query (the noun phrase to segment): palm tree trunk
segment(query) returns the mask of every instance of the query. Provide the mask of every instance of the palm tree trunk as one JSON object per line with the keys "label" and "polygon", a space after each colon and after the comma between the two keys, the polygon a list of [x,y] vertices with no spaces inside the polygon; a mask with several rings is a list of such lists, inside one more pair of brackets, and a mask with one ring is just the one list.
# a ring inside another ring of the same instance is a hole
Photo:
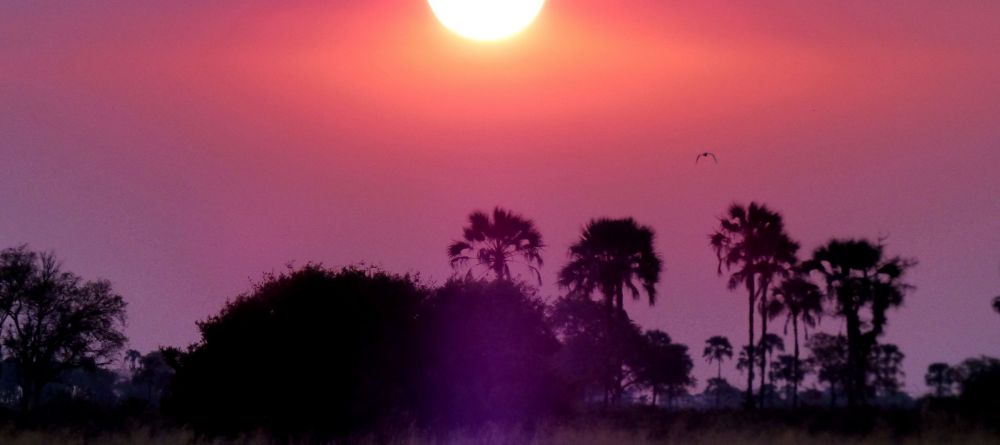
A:
{"label": "palm tree trunk", "polygon": [[754,338],[754,314],[756,295],[755,284],[753,275],[747,278],[748,298],[749,303],[748,318],[748,334],[749,340],[747,348],[748,370],[746,393],[745,398],[745,402],[747,409],[753,409],[755,405],[753,394],[754,360],[755,345]]}
{"label": "palm tree trunk", "polygon": [[798,328],[797,317],[793,317],[792,321],[793,323],[794,348],[793,369],[793,392],[792,396],[794,409],[798,407],[798,387],[800,378],[799,373],[799,353]]}
{"label": "palm tree trunk", "polygon": [[[765,345],[761,352],[762,358],[760,365],[759,395],[761,408],[765,407],[766,397],[765,385],[767,373],[766,373],[770,352],[770,348]],[[767,289],[769,286],[769,282],[764,280],[760,291],[760,300],[759,309],[761,320],[761,342],[764,343],[767,333],[767,318],[766,309]]]}
{"label": "palm tree trunk", "polygon": [[849,311],[846,318],[848,342],[848,358],[845,390],[849,407],[855,407],[860,401],[864,378],[863,374],[859,377],[859,371],[862,370],[860,361],[864,358],[861,357],[860,321],[856,311]]}

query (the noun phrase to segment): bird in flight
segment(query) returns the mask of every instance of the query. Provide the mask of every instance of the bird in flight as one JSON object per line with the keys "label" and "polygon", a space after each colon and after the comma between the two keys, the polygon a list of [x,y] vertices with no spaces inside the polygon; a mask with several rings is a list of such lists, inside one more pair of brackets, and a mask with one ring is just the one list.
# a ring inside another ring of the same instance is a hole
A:
{"label": "bird in flight", "polygon": [[696,157],[696,165],[700,160],[702,158],[707,158],[711,157],[717,165],[718,161],[717,158],[715,154],[711,152],[705,152],[698,154]]}

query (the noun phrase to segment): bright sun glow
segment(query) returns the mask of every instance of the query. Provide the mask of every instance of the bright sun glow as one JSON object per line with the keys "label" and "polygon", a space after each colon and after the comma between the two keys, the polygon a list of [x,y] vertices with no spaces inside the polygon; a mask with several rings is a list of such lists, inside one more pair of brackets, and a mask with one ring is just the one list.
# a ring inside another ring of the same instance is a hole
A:
{"label": "bright sun glow", "polygon": [[502,39],[518,32],[530,25],[543,7],[545,0],[428,0],[433,11],[442,24],[454,32],[466,38],[485,41]]}

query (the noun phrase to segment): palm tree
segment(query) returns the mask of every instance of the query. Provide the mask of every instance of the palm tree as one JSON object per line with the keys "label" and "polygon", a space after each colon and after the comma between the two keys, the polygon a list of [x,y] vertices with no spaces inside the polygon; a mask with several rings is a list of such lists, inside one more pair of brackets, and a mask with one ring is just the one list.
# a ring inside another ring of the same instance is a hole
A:
{"label": "palm tree", "polygon": [[904,296],[913,287],[902,282],[903,274],[917,262],[897,257],[885,258],[883,246],[863,239],[834,240],[816,249],[811,260],[804,264],[804,270],[820,272],[826,283],[826,298],[834,302],[837,316],[845,318],[848,344],[847,371],[845,386],[849,406],[864,402],[866,391],[866,379],[871,351],[882,334],[887,321],[886,314],[888,309],[902,304]]}
{"label": "palm tree", "polygon": [[[796,263],[795,255],[799,247],[786,233],[781,215],[763,205],[752,202],[747,207],[737,204],[731,205],[725,216],[720,218],[720,226],[710,237],[710,244],[714,249],[718,259],[718,274],[723,274],[723,267],[731,272],[728,282],[730,291],[744,285],[748,293],[748,362],[755,362],[754,339],[754,312],[760,299],[762,336],[767,334],[766,295],[772,281],[776,276],[784,276],[791,264]],[[751,409],[754,405],[752,388],[754,372],[751,367],[747,376],[746,406]],[[767,360],[759,361],[761,371],[760,386],[762,394],[765,381]]]}
{"label": "palm tree", "polygon": [[492,219],[486,212],[476,211],[469,215],[469,225],[463,229],[463,240],[453,242],[448,249],[448,254],[452,267],[456,269],[473,261],[491,271],[496,279],[511,279],[510,263],[517,262],[516,258],[522,259],[524,265],[534,274],[541,286],[541,276],[539,270],[543,263],[540,253],[544,246],[542,238],[533,221],[510,211],[497,207],[492,211]]}
{"label": "palm tree", "polygon": [[634,300],[641,298],[640,286],[645,293],[651,306],[655,303],[657,295],[655,285],[659,282],[662,261],[654,249],[654,232],[651,228],[637,224],[632,218],[618,219],[598,219],[590,221],[584,229],[580,239],[569,248],[570,262],[559,272],[559,284],[576,295],[589,297],[596,291],[600,292],[610,313],[616,309],[624,312],[624,291],[628,288]]}
{"label": "palm tree", "polygon": [[[706,345],[702,356],[711,364],[714,360],[718,365],[717,382],[721,382],[721,366],[723,361],[728,358],[732,358],[733,354],[733,349],[727,337],[723,336],[713,336],[706,340]],[[719,397],[721,392],[716,390],[716,407],[718,407],[720,402]]]}
{"label": "palm tree", "polygon": [[[624,308],[624,293],[627,288],[635,300],[641,296],[640,287],[645,293],[650,305],[655,304],[657,294],[655,286],[659,281],[662,261],[654,249],[655,234],[651,228],[637,224],[632,218],[616,219],[603,218],[589,221],[579,240],[569,248],[570,261],[559,272],[559,285],[570,290],[570,296],[589,298],[598,290],[604,300],[607,333],[609,337],[613,335],[614,317],[618,316],[627,318]],[[620,379],[622,362],[616,353],[608,359],[608,374],[605,392],[605,406],[607,406],[610,391],[615,387],[614,380]]]}
{"label": "palm tree", "polygon": [[723,336],[714,336],[706,340],[706,345],[702,355],[708,362],[710,365],[713,361],[718,363],[718,373],[717,377],[721,379],[721,364],[726,359],[732,358],[733,354],[733,349],[727,337]]}
{"label": "palm tree", "polygon": [[[791,375],[796,376],[801,375],[798,367],[800,363],[799,334],[799,323],[803,324],[803,330],[808,340],[808,328],[817,326],[823,311],[823,296],[818,286],[808,280],[807,276],[803,274],[797,274],[792,277],[783,281],[773,292],[774,299],[769,303],[769,312],[770,318],[775,318],[781,315],[785,315],[784,331],[787,335],[789,325],[792,326],[794,345]],[[798,407],[798,386],[799,380],[794,380],[793,385],[792,402],[794,407]]]}

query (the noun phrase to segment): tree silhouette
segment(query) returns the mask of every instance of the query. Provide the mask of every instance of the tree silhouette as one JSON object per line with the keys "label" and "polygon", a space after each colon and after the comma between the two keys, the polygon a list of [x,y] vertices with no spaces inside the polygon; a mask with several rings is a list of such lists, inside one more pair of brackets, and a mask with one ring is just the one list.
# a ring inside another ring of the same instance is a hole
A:
{"label": "tree silhouette", "polygon": [[695,381],[691,374],[693,364],[686,345],[674,343],[666,333],[658,330],[652,330],[645,333],[645,346],[640,360],[641,366],[640,377],[652,392],[652,405],[656,405],[659,394],[663,393],[667,394],[667,406],[672,407],[674,397],[678,394],[683,394],[687,387],[694,385]]}
{"label": "tree silhouette", "polygon": [[[784,332],[787,333],[791,324],[794,341],[792,366],[797,367],[801,363],[799,341],[799,326],[801,322],[805,335],[808,340],[808,328],[816,326],[823,312],[823,295],[819,288],[804,275],[798,274],[785,280],[773,291],[774,298],[769,304],[770,317],[775,318],[785,314]],[[793,379],[792,405],[798,407],[798,385],[801,379]],[[796,376],[800,375],[799,369],[792,369],[791,375]]]}
{"label": "tree silhouette", "polygon": [[903,384],[902,381],[905,376],[902,367],[902,362],[905,356],[896,344],[877,344],[871,349],[870,366],[872,389],[878,397],[886,398],[890,398],[898,394]]}
{"label": "tree silhouette", "polygon": [[519,422],[541,417],[553,411],[562,399],[549,364],[559,347],[557,339],[545,318],[544,303],[522,284],[503,280],[488,282],[477,280],[451,280],[429,297],[419,316],[419,325],[422,338],[419,356],[423,365],[415,388],[421,393],[419,415],[427,424],[449,426],[472,426],[487,422]]}
{"label": "tree silhouette", "polygon": [[745,371],[753,372],[755,367],[759,367],[759,361],[762,360],[763,354],[755,354],[753,357],[753,364],[751,367],[751,361],[749,352],[751,348],[747,345],[744,345],[740,350],[739,355],[738,353],[736,368],[741,374]]}
{"label": "tree silhouette", "polygon": [[650,305],[655,304],[657,294],[655,286],[659,281],[663,262],[654,249],[654,232],[651,228],[637,224],[632,218],[619,219],[598,219],[590,221],[584,229],[580,239],[569,248],[570,262],[562,268],[559,274],[559,284],[575,295],[589,297],[596,291],[600,292],[609,313],[616,309],[624,311],[624,291],[628,288],[634,300],[640,298],[640,286],[646,294]]}
{"label": "tree silhouette", "polygon": [[959,400],[963,411],[988,419],[995,423],[995,419],[1000,415],[1000,359],[984,356],[968,358],[955,367],[957,380],[960,388]]}
{"label": "tree silhouette", "polygon": [[184,422],[199,432],[229,434],[258,430],[285,435],[297,434],[343,435],[373,427],[391,416],[408,413],[416,403],[418,386],[414,381],[422,365],[419,354],[422,337],[418,329],[421,306],[429,292],[411,276],[393,275],[373,269],[353,267],[333,270],[312,264],[278,274],[268,274],[249,291],[233,299],[217,314],[198,324],[202,339],[182,353],[170,353],[164,358],[177,370],[162,400],[164,413],[175,420]]}
{"label": "tree silhouette", "polygon": [[802,362],[793,355],[783,354],[778,356],[771,366],[771,373],[774,380],[785,383],[786,401],[791,399],[793,406],[797,406],[798,400],[797,394],[799,385],[811,371],[808,365]]}
{"label": "tree silhouette", "polygon": [[[761,338],[758,347],[760,354],[760,360],[770,360],[774,351],[784,352],[784,340],[778,335],[771,333],[766,333]],[[772,388],[774,387],[773,382],[774,373],[768,373],[767,377]],[[767,394],[762,390],[761,395],[762,399],[766,401]],[[762,400],[762,407],[764,402]],[[761,369],[767,369],[762,367]]]}
{"label": "tree silhouette", "polygon": [[849,405],[853,406],[864,402],[870,352],[883,332],[887,321],[886,314],[888,309],[902,304],[904,296],[912,287],[902,281],[904,273],[916,263],[899,257],[886,258],[882,244],[875,244],[863,239],[834,240],[816,249],[811,260],[804,264],[805,270],[820,272],[826,283],[826,297],[835,303],[836,315],[845,319],[847,332],[848,352],[846,391]]}
{"label": "tree silhouette", "polygon": [[467,266],[470,260],[492,272],[496,279],[512,279],[510,264],[519,261],[535,275],[540,286],[541,278],[539,270],[543,263],[540,253],[544,246],[540,232],[536,228],[533,221],[510,211],[496,206],[491,215],[477,210],[468,216],[469,225],[463,229],[463,240],[453,242],[448,248],[448,255],[453,268]]}
{"label": "tree silhouette", "polygon": [[717,378],[721,378],[721,365],[724,360],[732,358],[733,354],[733,349],[727,337],[723,336],[713,336],[706,340],[706,345],[703,351],[703,357],[707,360],[710,365],[713,361],[718,363],[718,367]]}
{"label": "tree silhouette", "polygon": [[[651,228],[637,224],[632,218],[616,219],[601,218],[590,221],[584,229],[580,239],[569,247],[570,261],[559,272],[559,286],[570,289],[570,295],[575,298],[590,298],[596,291],[600,292],[605,305],[606,329],[611,333],[617,324],[613,318],[628,318],[624,308],[624,293],[627,288],[634,299],[639,299],[642,292],[646,294],[649,304],[655,304],[657,294],[655,286],[659,281],[662,261],[654,249],[654,233]],[[609,358],[608,372],[616,372],[622,365],[614,356]]]}
{"label": "tree silhouette", "polygon": [[140,365],[140,361],[143,355],[138,351],[133,349],[130,349],[125,352],[124,359],[125,364],[128,368],[129,372],[134,374]]}
{"label": "tree silhouette", "polygon": [[[732,358],[733,354],[733,349],[728,339],[724,336],[713,336],[706,340],[706,345],[703,351],[703,356],[710,365],[713,361],[718,364],[717,379],[721,381],[721,365],[724,360]],[[716,407],[719,403],[718,392],[716,392]]]}
{"label": "tree silhouette", "polygon": [[[796,261],[795,256],[799,246],[786,233],[781,215],[763,205],[752,202],[747,207],[737,204],[731,205],[724,216],[720,218],[719,228],[710,236],[710,244],[714,249],[719,262],[717,272],[721,275],[724,268],[731,272],[728,282],[729,289],[733,290],[743,285],[748,291],[748,362],[755,362],[754,339],[754,312],[760,300],[762,335],[767,334],[767,292],[773,279],[786,274],[787,268]],[[754,407],[752,387],[754,372],[751,368],[747,376],[748,380],[746,396],[747,408]],[[762,390],[765,383],[766,360],[760,360],[760,386]]]}
{"label": "tree silhouette", "polygon": [[946,397],[952,395],[952,389],[956,382],[957,375],[955,370],[946,363],[937,362],[929,365],[925,377],[925,383],[934,389],[934,393],[935,397]]}
{"label": "tree silhouette", "polygon": [[602,303],[577,297],[562,297],[557,300],[551,311],[550,321],[563,345],[555,359],[556,367],[574,390],[582,395],[582,400],[587,401],[596,388],[605,407],[613,400],[617,400],[628,390],[641,384],[643,379],[641,373],[645,367],[647,343],[639,327],[626,316],[615,316],[610,319],[612,324],[609,329],[606,307]]}
{"label": "tree silhouette", "polygon": [[0,331],[4,331],[3,344],[7,356],[16,363],[22,395],[20,400],[22,410],[30,410],[39,404],[42,389],[64,372],[82,366],[102,366],[108,364],[123,346],[126,339],[122,331],[125,321],[125,303],[106,280],[84,281],[77,275],[62,270],[53,254],[32,252],[25,246],[0,251],[0,302],[3,302]]}
{"label": "tree silhouette", "polygon": [[821,332],[814,335],[807,341],[807,345],[811,352],[809,360],[813,365],[816,373],[817,380],[827,383],[830,396],[831,407],[837,405],[838,386],[842,388],[846,387],[848,351],[847,340],[843,335],[832,335]]}

